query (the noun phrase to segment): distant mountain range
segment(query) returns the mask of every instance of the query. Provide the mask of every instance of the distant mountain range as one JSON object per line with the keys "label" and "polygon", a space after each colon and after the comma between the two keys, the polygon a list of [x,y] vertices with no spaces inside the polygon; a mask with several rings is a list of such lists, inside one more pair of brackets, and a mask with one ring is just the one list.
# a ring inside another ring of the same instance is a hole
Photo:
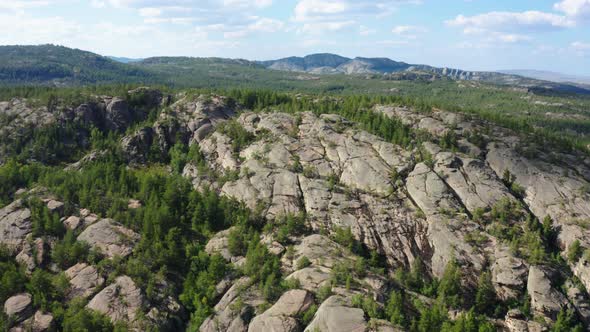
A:
{"label": "distant mountain range", "polygon": [[513,75],[517,75],[536,79],[550,81],[560,83],[567,83],[565,82],[584,84],[590,85],[590,76],[584,76],[564,74],[556,72],[549,71],[531,70],[501,70],[498,72]]}
{"label": "distant mountain range", "polygon": [[106,56],[109,58],[115,61],[123,63],[128,63],[139,62],[143,60],[142,58],[132,58],[122,57],[110,56]]}
{"label": "distant mountain range", "polygon": [[489,83],[527,87],[535,87],[543,89],[552,89],[559,88],[560,90],[585,93],[590,87],[582,84],[590,84],[590,78],[583,78],[547,72],[518,70],[498,72],[474,71],[467,71],[459,69],[441,68],[420,64],[411,64],[395,61],[388,58],[371,58],[357,57],[353,59],[329,53],[323,53],[310,55],[303,57],[290,57],[276,60],[260,61],[258,63],[269,69],[317,74],[395,74],[405,72],[417,72],[457,80],[480,81]]}
{"label": "distant mountain range", "polygon": [[374,78],[384,78],[392,80],[437,80],[441,79],[475,81],[525,88],[535,92],[552,92],[590,94],[590,87],[577,80],[573,83],[555,83],[548,80],[554,76],[519,71],[495,72],[466,71],[461,69],[441,68],[419,64],[410,64],[385,58],[371,58],[357,57],[353,59],[329,53],[314,54],[303,57],[292,57],[267,61],[251,61],[238,59],[178,57],[156,57],[141,59],[102,56],[91,52],[54,45],[40,45],[36,46],[0,46],[0,85],[43,85],[64,86],[93,84],[136,83],[199,87],[215,85],[221,86],[238,81],[245,84],[249,82],[271,82],[275,85],[279,82],[298,80],[301,72],[316,75],[370,75]]}

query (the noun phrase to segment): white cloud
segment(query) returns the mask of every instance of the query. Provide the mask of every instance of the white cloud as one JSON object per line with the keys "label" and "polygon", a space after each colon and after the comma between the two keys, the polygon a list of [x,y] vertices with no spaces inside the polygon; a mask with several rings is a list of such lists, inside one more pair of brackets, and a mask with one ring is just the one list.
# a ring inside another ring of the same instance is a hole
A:
{"label": "white cloud", "polygon": [[154,17],[161,16],[162,14],[162,10],[161,8],[145,7],[146,8],[141,8],[139,11],[140,16],[145,17]]}
{"label": "white cloud", "polygon": [[362,25],[360,25],[359,28],[359,34],[362,36],[368,36],[377,33],[377,31],[376,29],[372,29],[366,26]]}
{"label": "white cloud", "polygon": [[571,43],[570,47],[577,56],[584,57],[590,57],[590,43],[578,41],[574,41],[576,42]]}
{"label": "white cloud", "polygon": [[524,12],[491,12],[468,17],[469,16],[459,15],[454,19],[446,21],[447,26],[462,27],[466,33],[471,33],[475,31],[521,31],[523,30],[532,31],[553,30],[567,28],[575,26],[575,21],[565,16],[535,11],[528,11]]}
{"label": "white cloud", "polygon": [[590,0],[564,0],[559,2],[554,5],[554,9],[563,12],[567,15],[571,17],[578,18],[590,18]]}
{"label": "white cloud", "polygon": [[232,27],[228,27],[221,25],[216,25],[208,26],[224,31],[223,36],[227,39],[233,39],[242,38],[247,36],[252,33],[260,32],[271,33],[278,32],[284,28],[284,23],[279,20],[268,18],[256,18],[253,22],[247,25],[243,26]]}
{"label": "white cloud", "polygon": [[400,5],[407,4],[422,4],[421,0],[325,0],[300,0],[295,7],[293,20],[297,22],[336,20],[355,19],[362,16],[371,16],[379,18],[389,15]]}
{"label": "white cloud", "polygon": [[91,7],[96,8],[104,8],[106,5],[104,1],[100,0],[92,0],[91,3]]}
{"label": "white cloud", "polygon": [[586,50],[590,51],[590,43],[586,43],[578,41],[574,42],[570,45],[575,49],[580,50]]}
{"label": "white cloud", "polygon": [[301,33],[315,35],[319,35],[324,34],[328,32],[334,32],[343,30],[352,26],[356,23],[354,22],[356,21],[351,20],[347,21],[322,22],[315,22],[305,23],[299,31]]}
{"label": "white cloud", "polygon": [[224,6],[229,7],[250,8],[252,7],[263,8],[271,6],[274,2],[271,0],[224,0],[223,2]]}
{"label": "white cloud", "polygon": [[405,25],[399,25],[401,26],[397,26],[392,29],[392,33],[393,33],[401,37],[408,39],[417,39],[419,34],[423,34],[423,33],[427,32],[427,29],[423,27],[419,26]]}
{"label": "white cloud", "polygon": [[76,23],[61,17],[30,18],[21,14],[15,15],[0,15],[0,31],[3,31],[0,35],[0,44],[35,44],[58,43],[67,43],[71,38],[75,38],[82,30],[80,25]]}
{"label": "white cloud", "polygon": [[21,11],[31,8],[35,8],[48,6],[58,1],[52,0],[0,0],[0,10]]}
{"label": "white cloud", "polygon": [[346,1],[340,0],[330,0],[326,1],[318,0],[302,0],[296,5],[295,10],[294,20],[302,22],[320,19],[324,19],[328,16],[332,16],[338,14],[342,14],[349,10],[353,6]]}

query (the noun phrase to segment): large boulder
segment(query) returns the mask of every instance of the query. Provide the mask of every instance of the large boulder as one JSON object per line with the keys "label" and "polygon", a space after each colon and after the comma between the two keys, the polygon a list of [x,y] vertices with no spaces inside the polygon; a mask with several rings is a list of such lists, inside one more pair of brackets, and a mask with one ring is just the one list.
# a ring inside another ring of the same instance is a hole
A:
{"label": "large boulder", "polygon": [[137,164],[141,164],[146,162],[154,139],[154,133],[152,127],[145,127],[137,130],[134,134],[124,137],[121,141],[121,148],[123,152],[129,162]]}
{"label": "large boulder", "polygon": [[255,307],[265,302],[259,293],[253,291],[249,288],[251,281],[248,277],[244,277],[236,280],[219,301],[214,308],[214,314],[206,319],[198,330],[202,332],[218,332],[222,331],[241,332],[247,332],[249,323],[254,315]]}
{"label": "large boulder", "polygon": [[21,249],[25,241],[27,235],[31,233],[32,229],[31,212],[25,205],[23,201],[19,199],[0,210],[0,244],[7,246],[9,250],[17,252]]}
{"label": "large boulder", "polygon": [[17,326],[10,329],[10,332],[39,332],[52,331],[54,327],[53,325],[54,321],[53,315],[38,310],[34,315]]}
{"label": "large boulder", "polygon": [[132,251],[135,244],[139,240],[140,236],[131,230],[122,226],[111,219],[101,219],[101,220],[89,226],[78,236],[77,240],[88,243],[92,248],[100,250],[105,255],[110,258],[117,256],[124,257],[128,256]]}
{"label": "large boulder", "polygon": [[291,332],[299,330],[299,324],[295,318],[296,316],[301,314],[313,304],[313,299],[312,294],[304,290],[292,290],[283,294],[279,300],[270,308],[262,314],[255,317],[249,325],[248,331],[251,332],[263,331],[276,332]]}
{"label": "large boulder", "polygon": [[41,238],[37,238],[34,240],[28,240],[24,242],[23,248],[16,257],[16,261],[25,266],[27,273],[32,273],[35,268],[40,265],[44,263],[46,252],[46,245],[45,241]]}
{"label": "large boulder", "polygon": [[516,257],[510,252],[509,248],[497,244],[494,256],[494,261],[491,267],[492,279],[497,296],[503,300],[517,299],[524,291],[528,270],[528,268],[524,260]]}
{"label": "large boulder", "polygon": [[27,293],[21,293],[8,298],[4,304],[4,313],[8,316],[13,318],[13,322],[17,323],[23,321],[32,315],[32,296]]}
{"label": "large boulder", "polygon": [[323,302],[318,309],[311,323],[306,327],[305,332],[312,332],[316,331],[329,332],[348,332],[365,331],[366,327],[365,315],[362,309],[354,308],[350,305],[350,301],[346,298],[335,294]]}
{"label": "large boulder", "polygon": [[114,322],[125,322],[134,323],[138,317],[137,314],[141,311],[145,300],[139,288],[135,284],[131,278],[127,276],[121,276],[116,278],[114,283],[106,287],[93,298],[90,301],[87,305],[88,308],[102,313],[108,316]]}
{"label": "large boulder", "polygon": [[95,267],[84,263],[78,263],[64,272],[69,280],[71,287],[69,297],[80,297],[87,298],[93,294],[100,287],[104,284],[104,278],[100,275]]}
{"label": "large boulder", "polygon": [[531,308],[534,313],[543,317],[544,317],[550,321],[556,319],[561,309],[567,306],[568,302],[564,295],[554,288],[551,283],[553,272],[542,266],[530,266],[527,285],[528,293],[531,299]]}
{"label": "large boulder", "polygon": [[122,131],[128,127],[131,123],[133,119],[132,114],[129,109],[127,102],[123,99],[118,97],[113,97],[107,105],[106,109],[105,118],[105,125],[108,130],[117,131]]}

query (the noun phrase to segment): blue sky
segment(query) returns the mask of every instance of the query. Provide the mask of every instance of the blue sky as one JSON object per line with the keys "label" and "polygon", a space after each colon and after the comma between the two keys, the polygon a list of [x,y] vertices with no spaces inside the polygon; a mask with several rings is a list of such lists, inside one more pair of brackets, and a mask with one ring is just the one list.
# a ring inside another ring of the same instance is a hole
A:
{"label": "blue sky", "polygon": [[590,75],[590,0],[325,0],[31,0],[0,0],[0,45],[53,43],[83,49],[106,55],[141,57],[164,55],[213,56],[260,60],[322,52],[336,53],[347,56],[387,57],[402,61],[473,70],[526,69],[550,70],[579,75]]}

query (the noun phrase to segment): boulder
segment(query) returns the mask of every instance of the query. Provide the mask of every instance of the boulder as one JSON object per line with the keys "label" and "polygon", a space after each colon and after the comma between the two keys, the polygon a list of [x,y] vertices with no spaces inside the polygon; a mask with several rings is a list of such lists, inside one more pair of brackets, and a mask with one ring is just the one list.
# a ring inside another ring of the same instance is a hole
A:
{"label": "boulder", "polygon": [[255,317],[249,325],[248,330],[250,332],[264,331],[275,332],[291,332],[299,330],[299,323],[295,318],[309,308],[313,303],[313,299],[312,294],[304,290],[290,290],[283,294],[275,304],[262,314]]}
{"label": "boulder", "polygon": [[78,263],[64,272],[69,280],[71,287],[70,293],[68,294],[70,298],[78,297],[89,298],[99,288],[104,284],[104,277],[100,276],[96,268],[85,263]]}
{"label": "boulder", "polygon": [[504,325],[507,331],[512,332],[539,332],[548,331],[547,327],[535,321],[529,321],[525,315],[521,311],[517,309],[510,309],[506,315]]}
{"label": "boulder", "polygon": [[567,306],[568,302],[564,295],[554,288],[551,283],[553,273],[546,268],[541,266],[530,266],[527,285],[528,293],[531,299],[531,308],[534,313],[543,317],[544,317],[550,321],[555,320],[561,309]]}
{"label": "boulder", "polygon": [[140,311],[145,301],[140,289],[138,288],[130,277],[126,276],[120,276],[116,278],[114,283],[106,287],[90,300],[87,306],[90,309],[95,310],[104,314],[110,318],[112,322],[127,322],[131,323],[135,322],[137,315]]}
{"label": "boulder", "polygon": [[525,261],[512,255],[509,248],[497,244],[495,250],[494,257],[494,261],[491,267],[492,279],[497,296],[503,300],[518,299],[524,291],[526,278],[527,278],[528,268]]}
{"label": "boulder", "polygon": [[233,228],[229,228],[229,229],[216,233],[209,241],[205,247],[205,251],[210,255],[219,254],[228,261],[231,261],[232,257],[228,247],[228,237]]}
{"label": "boulder", "polygon": [[319,266],[320,267],[307,267],[296,271],[286,277],[286,280],[290,280],[292,279],[297,280],[302,288],[309,291],[313,292],[317,292],[319,288],[326,285],[330,283],[331,274],[331,269]]}
{"label": "boulder", "polygon": [[362,309],[354,308],[350,305],[350,301],[345,297],[338,295],[334,295],[323,302],[318,309],[311,323],[306,327],[305,332],[312,332],[316,331],[329,332],[348,332],[365,331],[366,327],[365,315]]}
{"label": "boulder", "polygon": [[565,284],[565,288],[567,292],[566,295],[571,304],[574,306],[579,315],[579,316],[586,325],[590,324],[590,300],[587,293],[582,290],[572,282],[568,280]]}
{"label": "boulder", "polygon": [[77,240],[88,243],[92,248],[101,250],[100,251],[105,255],[110,258],[117,256],[124,257],[128,256],[132,251],[135,244],[139,240],[140,236],[131,230],[124,227],[111,219],[101,219],[101,220],[89,226],[78,236]]}
{"label": "boulder", "polygon": [[37,238],[33,241],[29,240],[24,242],[23,248],[20,252],[16,257],[16,261],[25,266],[28,273],[32,273],[35,268],[40,265],[44,263],[44,260],[46,252],[45,250],[46,248],[45,241],[41,238]]}
{"label": "boulder", "polygon": [[120,144],[123,153],[126,157],[129,162],[137,164],[142,164],[146,162],[152,145],[154,140],[154,130],[150,127],[145,127],[136,131],[134,134],[123,137]]}
{"label": "boulder", "polygon": [[247,277],[243,277],[236,281],[223,296],[214,308],[215,313],[206,319],[200,327],[198,331],[205,332],[232,331],[233,332],[244,332],[248,331],[248,324],[254,315],[255,307],[265,302],[258,293],[252,291],[249,287],[251,280]]}
{"label": "boulder", "polygon": [[64,220],[64,227],[65,225],[68,229],[75,230],[79,227],[81,226],[81,221],[80,217],[76,216],[71,216]]}
{"label": "boulder", "polygon": [[42,332],[49,331],[53,330],[53,324],[54,320],[53,315],[47,313],[43,313],[42,311],[38,310],[34,315],[17,326],[10,329],[9,332]]}
{"label": "boulder", "polygon": [[51,212],[56,213],[60,213],[62,212],[64,207],[64,203],[53,199],[51,199],[46,202],[47,207]]}
{"label": "boulder", "polygon": [[108,130],[117,131],[122,131],[128,127],[131,123],[133,119],[132,115],[128,107],[127,103],[123,98],[115,97],[111,99],[106,108],[105,119],[105,125]]}
{"label": "boulder", "polygon": [[4,312],[7,316],[11,317],[15,323],[21,322],[23,321],[32,315],[32,298],[30,294],[26,293],[21,293],[8,298],[4,304]]}
{"label": "boulder", "polygon": [[31,212],[28,208],[25,207],[23,201],[19,199],[0,210],[0,244],[7,246],[9,250],[17,252],[24,244],[26,236],[31,233],[32,229]]}
{"label": "boulder", "polygon": [[285,292],[273,306],[264,313],[273,316],[289,316],[294,317],[306,311],[313,303],[313,296],[308,291],[299,289],[296,289]]}

